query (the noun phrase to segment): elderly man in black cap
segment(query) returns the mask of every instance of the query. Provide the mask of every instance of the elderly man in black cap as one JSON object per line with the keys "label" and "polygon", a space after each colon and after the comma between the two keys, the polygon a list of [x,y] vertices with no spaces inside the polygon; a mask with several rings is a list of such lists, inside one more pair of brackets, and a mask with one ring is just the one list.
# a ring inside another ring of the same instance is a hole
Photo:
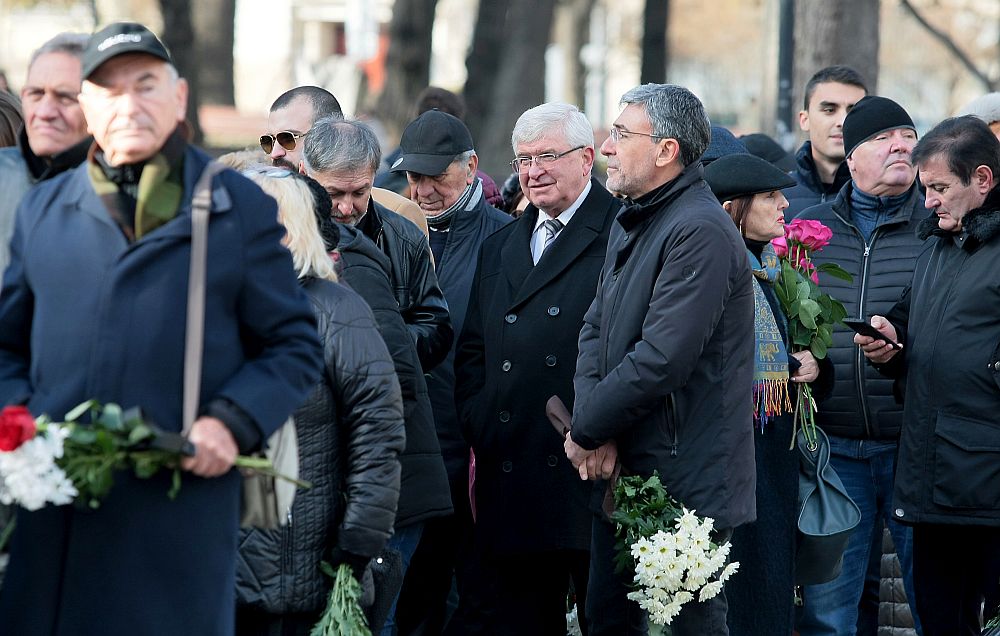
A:
{"label": "elderly man in black cap", "polygon": [[[490,205],[485,199],[482,181],[477,175],[478,160],[469,131],[461,120],[447,113],[435,109],[424,112],[407,126],[401,137],[401,154],[390,169],[405,173],[412,200],[419,205],[427,220],[438,280],[448,305],[456,339],[462,329],[469,301],[478,256],[484,239],[510,221],[510,217]],[[461,437],[455,403],[454,346],[445,361],[434,369],[427,381],[438,435],[448,472],[455,515],[429,520],[407,576],[397,613],[401,633],[410,633],[420,625],[434,633],[443,625],[453,572],[458,565],[460,585],[465,583],[463,556],[473,526],[469,501],[469,446]]]}
{"label": "elderly man in black cap", "polygon": [[[321,351],[309,302],[300,290],[273,200],[248,180],[229,170],[210,178],[211,196],[204,318],[204,352],[197,414],[189,431],[196,453],[181,460],[180,495],[170,500],[171,470],[143,479],[123,470],[115,473],[115,484],[96,511],[70,505],[18,512],[9,569],[0,598],[0,622],[4,633],[26,636],[61,634],[229,636],[233,632],[236,549],[242,478],[232,467],[238,453],[255,451],[304,399],[320,375]],[[0,308],[0,404],[25,404],[32,413],[60,417],[85,399],[142,408],[146,416],[168,431],[181,431],[186,299],[191,248],[193,190],[211,159],[186,143],[182,130],[188,91],[163,44],[143,25],[118,22],[93,35],[82,58],[82,87],[79,100],[95,142],[85,163],[33,188],[20,204]]]}
{"label": "elderly man in black cap", "polygon": [[[912,119],[898,103],[878,95],[861,98],[847,115],[843,125],[844,148],[851,177],[834,200],[804,210],[798,218],[821,221],[834,232],[830,244],[813,256],[815,263],[836,262],[854,277],[850,283],[820,273],[821,283],[830,294],[843,302],[849,316],[885,315],[911,279],[922,242],[916,235],[917,226],[928,214],[916,182],[916,170],[910,157],[918,137]],[[903,413],[893,394],[892,383],[866,364],[853,342],[853,332],[843,329],[834,332],[834,344],[828,352],[837,377],[832,393],[819,403],[816,421],[830,437],[831,463],[862,512],[862,519],[845,552],[843,570],[838,578],[828,583],[806,587],[799,631],[802,636],[855,633],[859,605],[873,542],[877,548],[883,522],[888,523],[903,570],[904,583],[912,605],[911,531],[894,520],[891,510],[895,463]]]}

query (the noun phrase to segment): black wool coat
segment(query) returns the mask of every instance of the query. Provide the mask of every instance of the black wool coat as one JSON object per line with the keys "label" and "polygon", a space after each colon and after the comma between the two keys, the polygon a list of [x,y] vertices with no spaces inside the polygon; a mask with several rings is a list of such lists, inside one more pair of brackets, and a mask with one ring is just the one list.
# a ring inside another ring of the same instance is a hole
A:
{"label": "black wool coat", "polygon": [[476,481],[477,525],[490,548],[500,553],[568,549],[590,550],[589,482],[582,482],[565,456],[562,440],[545,416],[545,402],[555,394],[572,410],[574,401],[573,380],[578,350],[577,342],[584,315],[594,297],[611,226],[620,204],[594,179],[589,194],[570,221],[534,266],[529,243],[540,210],[530,205],[521,218],[490,236],[483,246],[456,360],[456,394],[463,433],[476,451]]}

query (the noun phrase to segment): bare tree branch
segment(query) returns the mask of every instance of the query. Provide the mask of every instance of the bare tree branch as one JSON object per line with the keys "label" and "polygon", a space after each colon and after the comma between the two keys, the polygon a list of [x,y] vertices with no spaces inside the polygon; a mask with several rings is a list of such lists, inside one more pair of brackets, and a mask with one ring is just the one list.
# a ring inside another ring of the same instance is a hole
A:
{"label": "bare tree branch", "polygon": [[909,0],[900,0],[901,6],[923,27],[937,40],[949,50],[968,71],[990,91],[997,91],[998,81],[989,77],[979,69],[973,61],[958,46],[948,34],[934,26],[913,6]]}

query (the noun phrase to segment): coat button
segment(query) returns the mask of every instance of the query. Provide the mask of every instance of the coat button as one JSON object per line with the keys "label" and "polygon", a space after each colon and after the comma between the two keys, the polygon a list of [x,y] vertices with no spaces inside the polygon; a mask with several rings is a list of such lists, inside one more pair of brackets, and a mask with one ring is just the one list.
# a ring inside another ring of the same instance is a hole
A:
{"label": "coat button", "polygon": [[895,517],[896,516],[901,518],[904,517],[904,510],[900,508],[898,508],[894,510]]}
{"label": "coat button", "polygon": [[514,314],[507,314],[504,319],[508,324],[512,324],[516,322],[517,318],[518,317]]}
{"label": "coat button", "polygon": [[1000,361],[996,361],[992,366],[994,371],[1000,371]]}
{"label": "coat button", "polygon": [[512,472],[512,462],[508,460],[507,461],[503,461],[501,467],[503,472],[508,473]]}
{"label": "coat button", "polygon": [[499,421],[503,423],[506,423],[510,421],[511,417],[510,413],[507,411],[501,411],[499,414]]}
{"label": "coat button", "polygon": [[558,462],[558,458],[554,455],[549,455],[547,458],[547,463],[549,467],[553,467],[557,466]]}
{"label": "coat button", "polygon": [[560,308],[557,306],[550,306],[547,311],[548,315],[553,316],[557,316],[560,312]]}
{"label": "coat button", "polygon": [[545,359],[546,366],[550,367],[554,367],[557,363],[557,359],[555,355],[548,355]]}
{"label": "coat button", "polygon": [[502,371],[507,372],[511,371],[512,366],[511,362],[509,360],[505,360],[501,365],[501,367]]}

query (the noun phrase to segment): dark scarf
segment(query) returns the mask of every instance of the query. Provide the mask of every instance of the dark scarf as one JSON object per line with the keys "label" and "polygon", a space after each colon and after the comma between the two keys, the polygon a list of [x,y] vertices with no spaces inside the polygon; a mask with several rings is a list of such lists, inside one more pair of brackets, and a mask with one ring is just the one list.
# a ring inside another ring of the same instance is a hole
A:
{"label": "dark scarf", "polygon": [[904,206],[911,195],[910,189],[899,195],[880,197],[863,192],[855,186],[851,188],[850,210],[852,221],[865,238],[866,242],[870,240],[872,234],[877,226]]}
{"label": "dark scarf", "polygon": [[782,268],[771,244],[764,245],[759,252],[748,240],[748,256],[753,274],[753,285],[755,306],[755,352],[753,382],[754,415],[762,431],[770,418],[792,410],[788,389],[789,373],[789,359],[783,334],[778,321],[785,322],[784,314],[774,311],[763,290],[763,285],[773,286]]}
{"label": "dark scarf", "polygon": [[112,167],[107,161],[104,153],[96,143],[89,149],[88,174],[95,190],[128,240],[133,242],[173,219],[177,214],[183,195],[183,162],[186,142],[180,130],[175,130],[168,138],[160,152],[143,162]]}
{"label": "dark scarf", "polygon": [[60,153],[46,159],[35,155],[31,149],[25,128],[21,128],[18,144],[21,154],[25,161],[32,180],[37,183],[51,178],[84,162],[87,158],[89,149],[93,142],[92,137],[88,137]]}

